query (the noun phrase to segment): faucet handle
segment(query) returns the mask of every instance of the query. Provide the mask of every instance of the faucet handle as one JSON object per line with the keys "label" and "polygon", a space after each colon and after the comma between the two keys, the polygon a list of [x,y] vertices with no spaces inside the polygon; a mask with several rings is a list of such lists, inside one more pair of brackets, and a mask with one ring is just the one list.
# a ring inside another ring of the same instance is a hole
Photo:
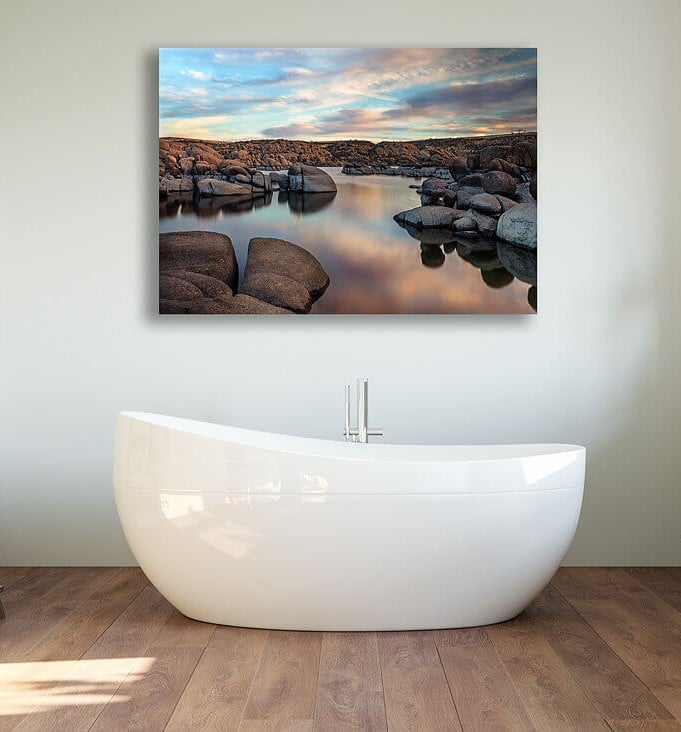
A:
{"label": "faucet handle", "polygon": [[347,440],[350,435],[350,384],[346,385],[345,384],[344,404],[344,431],[343,433],[346,439]]}
{"label": "faucet handle", "polygon": [[356,442],[359,432],[357,428],[350,428],[350,385],[345,385],[345,408],[344,410],[345,414],[343,435],[346,441],[353,440],[351,441]]}
{"label": "faucet handle", "polygon": [[368,436],[383,436],[384,434],[383,430],[380,428],[368,428],[367,431]]}

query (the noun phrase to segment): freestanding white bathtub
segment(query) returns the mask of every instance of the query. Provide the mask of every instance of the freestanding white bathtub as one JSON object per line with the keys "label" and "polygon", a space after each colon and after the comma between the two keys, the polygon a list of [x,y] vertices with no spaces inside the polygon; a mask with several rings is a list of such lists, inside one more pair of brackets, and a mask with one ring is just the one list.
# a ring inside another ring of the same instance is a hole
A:
{"label": "freestanding white bathtub", "polygon": [[115,464],[115,493],[122,526],[134,556],[157,589],[183,614],[198,620],[237,626],[306,630],[408,630],[474,626],[499,622],[513,617],[531,602],[553,575],[574,537],[583,495],[585,448],[571,445],[446,446],[356,444],[278,435],[144,413],[123,413],[118,416]]}

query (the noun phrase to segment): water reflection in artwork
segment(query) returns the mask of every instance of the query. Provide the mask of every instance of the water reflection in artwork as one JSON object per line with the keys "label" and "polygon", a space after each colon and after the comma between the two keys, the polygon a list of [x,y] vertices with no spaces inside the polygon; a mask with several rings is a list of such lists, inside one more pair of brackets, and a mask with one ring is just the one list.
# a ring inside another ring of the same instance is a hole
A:
{"label": "water reflection in artwork", "polygon": [[400,226],[392,219],[396,213],[420,205],[419,194],[411,187],[414,179],[378,175],[359,177],[343,175],[338,168],[327,169],[337,185],[337,193],[302,193],[294,191],[274,191],[258,197],[200,197],[192,193],[170,194],[159,205],[160,232],[203,230],[227,234],[233,242],[242,280],[250,238],[259,236],[276,237],[294,242],[314,255],[329,275],[331,285],[312,306],[311,313],[533,313],[536,308],[536,252],[495,240],[465,238],[448,229],[421,229]]}

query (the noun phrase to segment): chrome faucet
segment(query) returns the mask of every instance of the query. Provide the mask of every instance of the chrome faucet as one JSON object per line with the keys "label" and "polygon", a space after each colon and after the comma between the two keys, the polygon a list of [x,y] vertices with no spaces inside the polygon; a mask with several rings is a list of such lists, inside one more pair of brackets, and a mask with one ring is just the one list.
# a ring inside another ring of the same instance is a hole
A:
{"label": "chrome faucet", "polygon": [[350,385],[345,385],[345,422],[343,434],[346,441],[368,443],[369,436],[378,436],[383,435],[383,431],[380,429],[368,427],[368,379],[363,378],[357,379],[357,427],[350,427]]}

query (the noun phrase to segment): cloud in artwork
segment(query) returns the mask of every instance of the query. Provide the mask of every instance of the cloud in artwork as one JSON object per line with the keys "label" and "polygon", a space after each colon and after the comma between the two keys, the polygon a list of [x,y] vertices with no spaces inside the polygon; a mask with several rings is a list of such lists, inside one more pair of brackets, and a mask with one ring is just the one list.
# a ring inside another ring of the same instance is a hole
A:
{"label": "cloud in artwork", "polygon": [[421,112],[437,113],[457,111],[464,108],[468,114],[484,110],[495,109],[503,109],[510,105],[515,106],[536,100],[537,77],[521,77],[478,83],[453,84],[422,92],[405,98],[406,106],[409,110],[421,110]]}
{"label": "cloud in artwork", "polygon": [[187,69],[185,70],[181,70],[180,73],[181,75],[190,77],[190,78],[202,81],[204,81],[210,78],[206,72],[199,71],[191,69]]}
{"label": "cloud in artwork", "polygon": [[[520,128],[536,129],[536,50],[530,49],[160,49],[160,125],[162,129],[187,130],[203,129],[218,139],[249,139],[261,137],[286,137],[324,140],[362,137],[366,139],[422,139],[427,137],[483,134]],[[223,123],[206,127],[196,120],[221,117]]]}

